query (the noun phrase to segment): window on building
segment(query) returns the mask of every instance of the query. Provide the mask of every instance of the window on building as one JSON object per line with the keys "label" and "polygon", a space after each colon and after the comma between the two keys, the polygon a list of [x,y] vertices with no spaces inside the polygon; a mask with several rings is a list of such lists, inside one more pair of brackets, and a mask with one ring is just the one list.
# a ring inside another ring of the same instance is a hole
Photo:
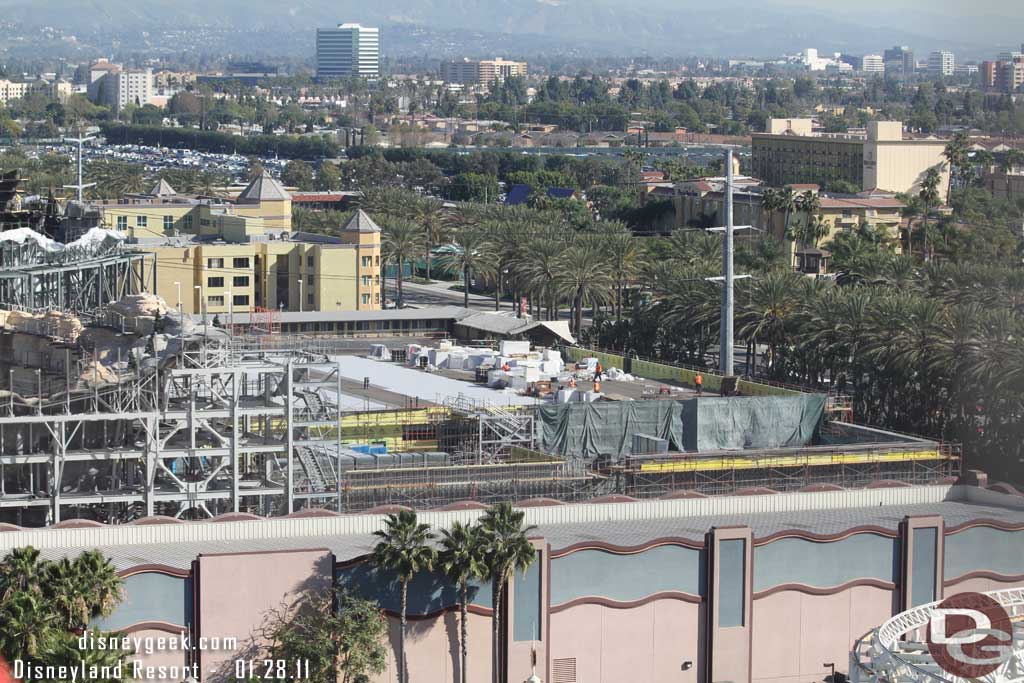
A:
{"label": "window on building", "polygon": [[361,303],[364,305],[368,305],[370,300],[370,295],[365,293],[361,295]]}
{"label": "window on building", "polygon": [[372,266],[372,256],[361,256],[361,267],[367,268]]}
{"label": "window on building", "polygon": [[209,258],[207,261],[207,267],[212,269],[213,268],[224,268],[224,258]]}
{"label": "window on building", "polygon": [[310,274],[309,273],[306,277],[306,284],[312,286],[314,283],[314,275]]}
{"label": "window on building", "polygon": [[128,226],[128,216],[116,216],[116,226],[118,230],[127,230]]}
{"label": "window on building", "polygon": [[233,260],[233,268],[249,268],[250,261],[248,257],[234,257]]}
{"label": "window on building", "polygon": [[208,277],[207,282],[207,287],[224,287],[224,277]]}
{"label": "window on building", "polygon": [[370,276],[366,275],[362,276],[362,287],[366,287],[370,286]]}
{"label": "window on building", "polygon": [[193,218],[191,214],[183,216],[183,226],[188,230],[192,229],[193,225]]}
{"label": "window on building", "polygon": [[224,306],[224,296],[220,295],[212,295],[207,297],[208,306]]}
{"label": "window on building", "polygon": [[312,293],[307,293],[306,297],[307,301],[306,300],[307,305],[313,305],[314,303],[314,294]]}
{"label": "window on building", "polygon": [[174,217],[170,215],[164,215],[163,218],[163,227],[165,231],[173,231],[174,227]]}
{"label": "window on building", "polygon": [[311,253],[310,255],[307,255],[306,261],[307,267],[311,267],[310,268],[314,267],[315,261],[314,257]]}
{"label": "window on building", "polygon": [[236,276],[232,278],[232,287],[249,287],[249,276]]}
{"label": "window on building", "polygon": [[136,227],[147,227],[148,223],[148,217],[143,215],[138,215],[140,216],[136,216]]}
{"label": "window on building", "polygon": [[232,299],[233,306],[249,306],[249,295],[234,295]]}

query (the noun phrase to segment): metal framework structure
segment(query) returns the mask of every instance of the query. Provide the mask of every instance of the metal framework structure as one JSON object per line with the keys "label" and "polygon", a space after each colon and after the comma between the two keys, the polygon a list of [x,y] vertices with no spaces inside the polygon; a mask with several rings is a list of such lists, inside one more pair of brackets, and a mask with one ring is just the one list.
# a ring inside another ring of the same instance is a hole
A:
{"label": "metal framework structure", "polygon": [[155,281],[155,260],[142,252],[124,250],[122,243],[84,246],[69,245],[57,251],[48,250],[35,240],[27,239],[20,243],[8,240],[0,244],[0,308],[36,312],[58,311],[89,315],[126,296],[152,290]]}
{"label": "metal framework structure", "polygon": [[925,643],[925,634],[935,609],[942,601],[924,604],[896,615],[858,640],[850,656],[850,674],[854,683],[1009,683],[1024,681],[1024,649],[1019,646],[1024,640],[1024,588],[1013,588],[985,593],[1006,610],[1013,624],[1013,643],[1009,654],[995,670],[980,678],[966,679],[944,670],[934,662]]}

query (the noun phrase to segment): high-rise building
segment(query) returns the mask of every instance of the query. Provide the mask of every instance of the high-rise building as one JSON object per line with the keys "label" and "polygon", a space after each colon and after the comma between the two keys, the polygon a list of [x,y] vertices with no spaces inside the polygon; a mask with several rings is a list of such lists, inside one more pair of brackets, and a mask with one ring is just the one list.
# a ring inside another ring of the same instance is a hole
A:
{"label": "high-rise building", "polygon": [[895,76],[905,76],[914,73],[916,68],[916,64],[913,51],[906,46],[895,46],[884,51],[883,56],[886,73]]}
{"label": "high-rise building", "polygon": [[991,89],[995,87],[998,67],[998,62],[994,61],[983,61],[980,67],[979,73],[980,77],[980,86],[984,89]]}
{"label": "high-rise building", "polygon": [[1001,61],[997,63],[994,84],[995,89],[1007,93],[1013,93],[1018,91],[1024,84],[1024,56],[1008,61]]}
{"label": "high-rise building", "polygon": [[450,83],[459,83],[469,85],[479,84],[488,85],[518,76],[526,76],[528,63],[507,60],[500,58],[489,60],[470,60],[465,58],[461,60],[452,60],[441,64],[440,73],[441,79]]}
{"label": "high-rise building", "polygon": [[951,51],[942,50],[936,51],[930,53],[928,59],[928,73],[933,76],[938,77],[945,77],[953,75],[955,66],[954,55]]}
{"label": "high-rise building", "polygon": [[317,29],[316,51],[317,63],[317,78],[323,79],[351,77],[376,78],[380,76],[380,49],[379,28],[361,26],[357,23],[345,23],[333,28]]}
{"label": "high-rise building", "polygon": [[870,55],[865,55],[861,60],[861,71],[868,74],[879,74],[884,73],[885,69],[884,58],[879,55],[874,54]]}
{"label": "high-rise building", "polygon": [[121,65],[103,61],[91,64],[87,94],[89,99],[95,103],[106,106],[118,111],[129,105],[141,106],[147,104],[153,96],[153,75],[151,69],[125,69]]}

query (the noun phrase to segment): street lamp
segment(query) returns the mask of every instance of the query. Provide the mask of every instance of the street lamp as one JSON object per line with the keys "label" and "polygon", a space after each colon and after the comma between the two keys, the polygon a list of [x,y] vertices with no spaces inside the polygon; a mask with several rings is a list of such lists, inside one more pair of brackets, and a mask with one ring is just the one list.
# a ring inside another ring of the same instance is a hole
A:
{"label": "street lamp", "polygon": [[299,293],[299,313],[303,312],[303,280],[301,277],[298,279]]}
{"label": "street lamp", "polygon": [[175,280],[174,284],[177,292],[177,302],[176,306],[179,315],[178,319],[179,333],[179,354],[183,354],[183,331],[184,327],[183,314],[183,306],[181,294],[181,282]]}
{"label": "street lamp", "polygon": [[203,295],[203,285],[194,285],[194,290],[198,290],[199,296],[200,309],[203,317],[204,336],[208,336],[207,311],[207,307]]}
{"label": "street lamp", "polygon": [[227,301],[228,313],[228,324],[229,334],[233,334],[233,294],[231,290],[226,290],[224,293]]}
{"label": "street lamp", "polygon": [[830,675],[824,679],[830,683],[835,683],[835,664],[830,662],[831,663],[823,663],[822,666],[830,670]]}

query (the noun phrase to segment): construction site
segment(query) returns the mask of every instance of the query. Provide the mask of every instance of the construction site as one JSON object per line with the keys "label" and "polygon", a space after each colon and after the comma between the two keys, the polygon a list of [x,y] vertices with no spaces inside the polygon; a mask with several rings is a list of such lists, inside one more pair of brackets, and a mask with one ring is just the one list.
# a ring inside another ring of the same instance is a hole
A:
{"label": "construction site", "polygon": [[[202,520],[233,512],[273,517],[319,509],[353,513],[397,504],[423,509],[466,503],[608,500],[608,496],[650,498],[832,487],[850,488],[949,481],[961,473],[958,446],[857,425],[847,399],[735,379],[729,366],[718,375],[706,372],[696,392],[694,370],[577,347],[553,335],[552,347],[482,338],[463,348],[443,340],[435,349],[377,335],[360,348],[350,336],[305,338],[282,335],[271,311],[251,311],[245,327],[175,310],[155,294],[155,260],[143,250],[131,248],[120,233],[92,226],[65,242],[52,239],[43,219],[24,211],[8,211],[0,235],[0,522],[31,527],[82,519],[117,524],[154,516]],[[380,313],[408,319],[409,310]]]}

